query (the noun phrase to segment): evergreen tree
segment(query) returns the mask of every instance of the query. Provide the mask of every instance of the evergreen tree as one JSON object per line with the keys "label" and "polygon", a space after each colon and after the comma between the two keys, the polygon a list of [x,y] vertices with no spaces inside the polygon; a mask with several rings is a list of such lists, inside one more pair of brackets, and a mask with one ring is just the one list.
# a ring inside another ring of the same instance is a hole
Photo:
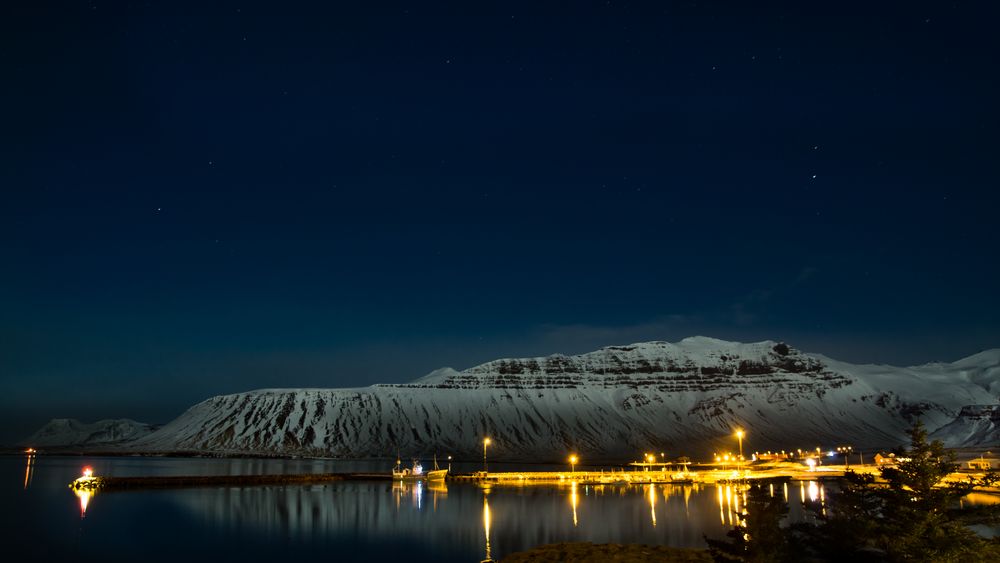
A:
{"label": "evergreen tree", "polygon": [[940,441],[927,442],[927,430],[918,422],[908,432],[911,442],[910,448],[897,453],[898,466],[882,468],[881,474],[884,484],[876,482],[873,476],[847,473],[841,482],[839,491],[831,495],[830,517],[821,519],[821,525],[813,529],[797,525],[796,532],[811,538],[816,556],[837,560],[849,558],[856,561],[933,562],[1000,560],[1000,543],[982,538],[967,526],[975,520],[984,521],[996,515],[996,510],[963,511],[959,507],[962,498],[979,486],[992,484],[997,479],[992,473],[982,480],[947,481],[946,477],[958,469],[954,454],[946,450]]}
{"label": "evergreen tree", "polygon": [[707,540],[714,561],[757,563],[815,561],[959,563],[1000,560],[1000,539],[986,539],[975,533],[969,524],[1000,524],[1000,504],[970,509],[961,507],[961,499],[979,486],[988,486],[1000,481],[996,472],[991,471],[983,479],[947,480],[958,469],[954,454],[946,450],[940,441],[928,442],[926,429],[918,422],[909,431],[910,447],[897,453],[898,466],[881,469],[881,481],[870,474],[846,473],[837,490],[828,495],[830,502],[825,512],[814,506],[818,525],[802,523],[782,528],[781,523],[789,510],[780,498],[772,498],[760,487],[749,488],[743,520],[728,533],[729,541]]}

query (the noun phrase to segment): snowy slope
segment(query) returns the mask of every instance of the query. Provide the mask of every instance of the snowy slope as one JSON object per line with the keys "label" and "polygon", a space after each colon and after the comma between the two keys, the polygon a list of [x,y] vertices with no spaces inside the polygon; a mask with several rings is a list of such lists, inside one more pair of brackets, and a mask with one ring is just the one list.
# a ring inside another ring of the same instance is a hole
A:
{"label": "snowy slope", "polygon": [[935,439],[939,439],[946,443],[968,446],[991,446],[1000,444],[1000,405],[972,405],[964,407],[953,421],[943,426],[933,433],[931,437]]}
{"label": "snowy slope", "polygon": [[38,447],[97,446],[121,444],[149,435],[154,429],[150,425],[127,419],[103,420],[93,423],[82,423],[76,419],[53,419],[31,436],[22,442],[25,446]]}
{"label": "snowy slope", "polygon": [[497,360],[459,372],[446,367],[408,384],[349,389],[269,389],[216,397],[196,405],[158,431],[135,442],[130,448],[154,451],[178,450],[367,456],[448,454],[481,455],[481,437],[490,435],[494,457],[559,459],[569,449],[592,456],[621,456],[646,451],[699,454],[735,447],[731,431],[739,425],[748,429],[747,449],[789,448],[851,444],[861,448],[901,444],[906,428],[919,417],[933,430],[952,422],[964,406],[997,404],[998,354],[991,351],[951,364],[937,364],[907,368],[847,364],[770,341],[744,344],[693,336],[677,343],[655,342],[609,347],[583,355]]}

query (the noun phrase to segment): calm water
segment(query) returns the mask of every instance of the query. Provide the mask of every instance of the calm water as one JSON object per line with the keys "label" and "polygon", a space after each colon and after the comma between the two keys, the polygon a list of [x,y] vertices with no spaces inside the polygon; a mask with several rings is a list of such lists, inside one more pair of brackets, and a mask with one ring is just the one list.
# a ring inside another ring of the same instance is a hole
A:
{"label": "calm water", "polygon": [[[158,458],[102,458],[39,456],[30,467],[23,456],[0,457],[0,493],[4,552],[29,560],[62,559],[77,561],[176,561],[221,560],[272,561],[304,556],[341,561],[405,560],[414,562],[447,561],[479,562],[489,552],[494,559],[541,544],[564,541],[633,542],[704,548],[703,534],[722,538],[731,526],[738,501],[725,486],[581,486],[483,487],[462,482],[436,487],[419,484],[401,486],[386,482],[350,482],[308,486],[189,489],[99,493],[90,498],[80,498],[66,486],[89,464],[100,475],[198,475],[357,471],[388,471],[387,462]],[[774,493],[789,499],[792,520],[808,518],[801,505],[802,498],[822,498],[825,493],[817,483],[775,484]]]}

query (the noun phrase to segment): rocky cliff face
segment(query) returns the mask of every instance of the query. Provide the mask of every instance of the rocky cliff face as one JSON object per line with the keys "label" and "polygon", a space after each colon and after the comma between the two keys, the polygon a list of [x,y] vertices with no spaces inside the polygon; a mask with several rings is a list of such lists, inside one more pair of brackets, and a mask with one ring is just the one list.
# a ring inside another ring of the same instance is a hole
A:
{"label": "rocky cliff face", "polygon": [[745,446],[750,449],[781,449],[849,444],[859,447],[886,446],[904,442],[903,430],[919,417],[933,430],[952,423],[966,404],[997,404],[997,354],[984,353],[953,364],[935,364],[910,368],[853,365],[801,352],[785,344],[769,341],[746,344],[696,337],[676,343],[655,342],[609,347],[585,355],[497,360],[459,372],[445,367],[409,384],[375,386],[357,389],[305,389],[261,390],[212,398],[199,404],[158,431],[131,443],[129,448],[150,451],[182,450],[359,456],[430,455],[481,455],[482,436],[492,437],[491,456],[510,459],[560,459],[570,450],[592,457],[632,456],[643,451],[696,454],[735,449],[732,431],[737,425],[749,430]]}
{"label": "rocky cliff face", "polygon": [[965,446],[995,446],[1000,444],[1000,405],[993,404],[991,405],[971,405],[962,408],[956,418],[933,433],[931,437],[935,439],[940,439],[947,443]]}

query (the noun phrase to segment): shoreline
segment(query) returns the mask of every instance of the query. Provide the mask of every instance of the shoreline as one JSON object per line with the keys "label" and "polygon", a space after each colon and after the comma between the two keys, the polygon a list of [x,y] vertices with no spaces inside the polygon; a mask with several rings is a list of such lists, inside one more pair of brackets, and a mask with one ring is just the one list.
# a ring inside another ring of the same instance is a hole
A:
{"label": "shoreline", "polygon": [[[574,473],[560,472],[524,472],[462,473],[452,474],[440,481],[394,479],[391,473],[369,472],[307,473],[220,475],[159,476],[85,476],[70,483],[69,487],[74,490],[119,491],[150,489],[313,485],[344,481],[389,482],[405,484],[422,483],[440,486],[462,483],[488,488],[497,487],[567,486],[620,487],[663,485],[686,487],[744,485],[755,482],[835,482],[843,476],[844,471],[818,471],[812,472],[771,470],[748,473],[741,477],[734,477],[726,471],[708,471],[690,474],[689,478],[682,480],[672,479],[668,473],[638,471],[634,472],[578,471]],[[1000,497],[1000,487],[980,488],[975,488],[974,493]]]}

